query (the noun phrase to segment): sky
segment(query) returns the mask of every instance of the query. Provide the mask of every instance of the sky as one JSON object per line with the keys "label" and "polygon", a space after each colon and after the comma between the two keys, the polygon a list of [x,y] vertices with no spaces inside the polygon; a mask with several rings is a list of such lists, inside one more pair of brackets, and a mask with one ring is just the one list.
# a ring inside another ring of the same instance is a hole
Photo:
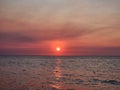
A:
{"label": "sky", "polygon": [[[88,55],[86,56],[93,55],[120,55],[120,0],[0,0],[0,55],[64,55],[72,56],[77,55]],[[55,48],[60,46],[61,50],[61,51],[57,52]]]}

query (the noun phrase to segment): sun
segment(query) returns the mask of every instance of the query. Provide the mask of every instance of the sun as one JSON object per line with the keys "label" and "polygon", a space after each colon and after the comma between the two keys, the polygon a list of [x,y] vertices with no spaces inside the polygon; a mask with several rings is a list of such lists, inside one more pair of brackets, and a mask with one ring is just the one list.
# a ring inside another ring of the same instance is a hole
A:
{"label": "sun", "polygon": [[62,49],[60,47],[56,47],[56,51],[60,51]]}

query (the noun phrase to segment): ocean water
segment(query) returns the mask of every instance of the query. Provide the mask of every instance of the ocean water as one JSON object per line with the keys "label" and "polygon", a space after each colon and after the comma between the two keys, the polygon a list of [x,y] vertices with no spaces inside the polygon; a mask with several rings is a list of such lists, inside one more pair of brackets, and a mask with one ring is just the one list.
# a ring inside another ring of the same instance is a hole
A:
{"label": "ocean water", "polygon": [[94,56],[88,57],[67,57],[43,56],[0,56],[0,90],[120,90],[120,57],[98,57]]}

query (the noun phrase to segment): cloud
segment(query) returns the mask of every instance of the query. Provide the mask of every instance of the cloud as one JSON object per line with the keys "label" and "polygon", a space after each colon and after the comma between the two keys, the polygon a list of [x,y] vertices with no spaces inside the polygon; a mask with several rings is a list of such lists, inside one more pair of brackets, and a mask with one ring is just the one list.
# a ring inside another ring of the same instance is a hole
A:
{"label": "cloud", "polygon": [[[69,47],[63,52],[61,53],[64,55],[74,55],[72,56],[76,55],[74,56],[79,55],[89,55],[87,56],[91,55],[102,56],[108,55],[106,56],[119,56],[120,54],[120,47]],[[49,49],[48,48],[48,47],[44,48],[0,48],[0,54],[3,55],[54,55],[54,53]]]}
{"label": "cloud", "polygon": [[102,46],[103,47],[99,46],[100,47],[96,46],[98,47],[88,47],[90,46],[86,47],[82,46],[84,47],[71,47],[65,48],[68,50],[64,53],[67,53],[69,55],[99,55],[97,56],[101,55],[106,56],[104,55],[109,55],[114,56],[112,55],[119,56],[120,54],[120,46],[116,47],[112,47],[110,46],[106,47]]}
{"label": "cloud", "polygon": [[0,41],[13,42],[24,42],[22,43],[26,42],[26,43],[43,41],[52,40],[62,40],[73,39],[79,37],[81,37],[88,34],[92,33],[93,31],[89,29],[82,27],[84,26],[79,27],[81,26],[78,27],[77,25],[70,24],[66,24],[64,25],[60,28],[59,29],[55,29],[51,30],[52,29],[44,30],[17,30],[13,32],[9,32],[9,31],[6,32],[1,30],[0,33]]}
{"label": "cloud", "polygon": [[21,33],[15,32],[0,32],[0,41],[11,42],[31,42],[35,40],[35,39],[29,36],[26,36]]}

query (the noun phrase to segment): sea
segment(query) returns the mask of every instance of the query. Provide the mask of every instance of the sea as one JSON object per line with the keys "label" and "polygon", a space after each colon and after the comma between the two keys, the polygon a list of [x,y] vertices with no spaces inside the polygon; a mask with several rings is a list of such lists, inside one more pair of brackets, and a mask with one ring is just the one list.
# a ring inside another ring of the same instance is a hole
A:
{"label": "sea", "polygon": [[7,56],[0,56],[0,90],[120,90],[120,57],[118,56],[9,56],[5,55]]}

